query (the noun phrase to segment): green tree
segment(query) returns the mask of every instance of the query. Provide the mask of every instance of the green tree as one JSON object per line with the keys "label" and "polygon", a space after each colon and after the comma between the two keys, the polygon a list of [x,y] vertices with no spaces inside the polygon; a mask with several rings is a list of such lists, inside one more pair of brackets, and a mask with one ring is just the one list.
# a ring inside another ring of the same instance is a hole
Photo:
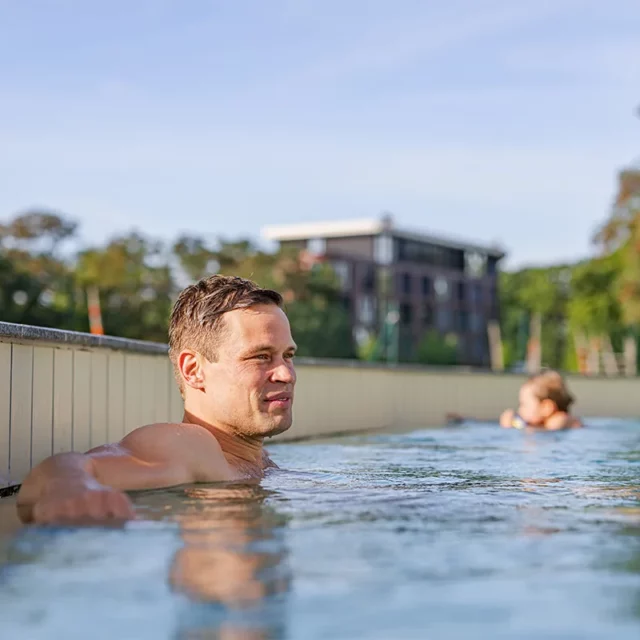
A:
{"label": "green tree", "polygon": [[304,272],[296,271],[286,280],[285,285],[292,288],[284,289],[291,301],[286,304],[286,310],[291,323],[293,335],[299,347],[298,355],[305,356],[332,358],[354,358],[356,354],[349,316],[341,297],[337,280],[332,269],[326,265],[319,265],[301,277]]}
{"label": "green tree", "polygon": [[621,266],[621,253],[617,252],[608,256],[583,262],[575,266],[572,271],[571,294],[567,309],[569,323],[572,333],[581,333],[588,337],[609,336],[617,350],[622,349],[622,339],[625,332],[622,315],[622,310],[617,293],[617,289]]}
{"label": "green tree", "polygon": [[185,235],[179,237],[173,246],[172,250],[178,261],[178,263],[185,273],[192,281],[196,281],[206,276],[217,272],[219,266],[218,259],[218,255],[214,248],[210,247],[204,239],[198,237]]}
{"label": "green tree", "polygon": [[423,364],[436,365],[454,365],[458,364],[458,347],[456,335],[451,334],[444,336],[440,335],[437,331],[433,330],[425,333],[417,349],[417,361]]}
{"label": "green tree", "polygon": [[627,325],[635,328],[636,334],[640,325],[640,162],[619,172],[618,190],[610,216],[595,237],[596,243],[606,252],[620,252],[620,267],[617,290],[623,317]]}
{"label": "green tree", "polygon": [[83,250],[78,256],[75,272],[77,282],[84,290],[92,285],[99,290],[104,329],[107,334],[131,338],[165,342],[167,338],[168,321],[176,288],[168,254],[162,242],[146,238],[135,232],[115,238],[102,247],[94,247]]}
{"label": "green tree", "polygon": [[640,326],[640,168],[631,168],[621,172],[619,178],[619,186],[611,216],[599,231],[595,239],[598,245],[606,252],[619,252],[620,266],[617,287],[618,296],[621,306],[623,317],[627,325]]}
{"label": "green tree", "polygon": [[77,329],[77,318],[75,314],[73,271],[69,260],[62,257],[60,250],[64,243],[73,239],[76,228],[75,223],[64,218],[59,214],[46,211],[26,211],[0,226],[0,317],[5,321],[42,326],[49,326],[70,329]]}
{"label": "green tree", "polygon": [[571,267],[567,265],[559,265],[548,268],[525,269],[514,272],[503,272],[500,276],[501,320],[502,336],[505,343],[505,363],[508,368],[525,359],[530,320],[536,313],[540,316],[542,329],[541,334],[542,360],[545,365],[558,368],[562,367],[567,346],[567,329],[566,324],[567,306],[570,295]]}

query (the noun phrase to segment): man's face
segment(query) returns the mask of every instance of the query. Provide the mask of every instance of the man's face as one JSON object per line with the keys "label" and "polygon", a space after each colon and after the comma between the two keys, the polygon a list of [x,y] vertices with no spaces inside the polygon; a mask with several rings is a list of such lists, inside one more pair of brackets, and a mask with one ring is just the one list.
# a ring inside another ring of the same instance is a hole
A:
{"label": "man's face", "polygon": [[296,380],[293,358],[296,347],[291,335],[289,322],[284,312],[275,305],[257,305],[248,309],[236,310],[226,313],[223,318],[216,362],[205,361],[203,367],[208,416],[214,425],[239,435],[254,437],[272,436],[287,430],[292,424],[293,393]]}

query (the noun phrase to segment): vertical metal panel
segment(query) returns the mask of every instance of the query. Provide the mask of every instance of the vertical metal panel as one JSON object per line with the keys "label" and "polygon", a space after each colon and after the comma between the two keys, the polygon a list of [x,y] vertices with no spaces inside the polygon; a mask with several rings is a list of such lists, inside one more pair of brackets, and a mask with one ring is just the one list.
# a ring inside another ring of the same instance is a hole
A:
{"label": "vertical metal panel", "polygon": [[9,482],[9,460],[10,438],[11,400],[11,371],[12,345],[9,343],[0,343],[0,486],[6,486]]}
{"label": "vertical metal panel", "polygon": [[90,447],[92,448],[107,443],[107,406],[108,376],[107,372],[108,366],[108,354],[103,351],[96,351],[91,354],[91,418]]}
{"label": "vertical metal panel", "polygon": [[154,371],[157,361],[157,357],[153,356],[140,356],[140,384],[139,407],[140,405],[139,423],[136,427],[148,424],[152,424],[155,420],[155,371]]}
{"label": "vertical metal panel", "polygon": [[125,417],[124,422],[125,430],[125,434],[130,432],[141,425],[141,409],[140,405],[142,360],[140,355],[128,353],[125,356],[125,388],[124,397]]}
{"label": "vertical metal panel", "polygon": [[153,418],[154,422],[170,422],[170,412],[169,407],[170,403],[169,388],[170,379],[169,378],[169,369],[167,366],[167,359],[164,357],[156,357],[154,360],[154,382],[153,386],[154,396],[154,413]]}
{"label": "vertical metal panel", "polygon": [[110,352],[108,356],[107,407],[107,433],[106,438],[107,442],[117,442],[125,435],[125,409],[124,405],[125,391],[125,357],[123,353],[115,352]]}
{"label": "vertical metal panel", "polygon": [[43,347],[35,346],[33,356],[33,389],[31,464],[33,467],[53,453],[53,421],[54,351],[53,347]]}
{"label": "vertical metal panel", "polygon": [[74,354],[73,393],[73,436],[72,445],[74,451],[85,452],[91,448],[90,440],[91,426],[91,352],[76,350]]}
{"label": "vertical metal panel", "polygon": [[13,344],[13,353],[11,374],[12,378],[11,389],[11,435],[10,446],[9,475],[12,481],[20,482],[31,468],[31,437],[32,415],[33,369],[33,347],[29,345],[23,345]]}
{"label": "vertical metal panel", "polygon": [[179,423],[182,421],[184,412],[184,404],[177,385],[174,375],[172,364],[169,362],[167,366],[169,370],[169,386],[168,390],[169,400],[169,419],[173,422]]}
{"label": "vertical metal panel", "polygon": [[66,452],[72,449],[73,394],[73,351],[69,349],[54,349],[53,410],[53,449],[54,453]]}

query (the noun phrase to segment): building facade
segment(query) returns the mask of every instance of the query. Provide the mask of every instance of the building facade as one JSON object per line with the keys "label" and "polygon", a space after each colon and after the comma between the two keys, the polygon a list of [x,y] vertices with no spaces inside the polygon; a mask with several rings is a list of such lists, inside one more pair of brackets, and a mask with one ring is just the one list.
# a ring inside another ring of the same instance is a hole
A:
{"label": "building facade", "polygon": [[498,264],[505,254],[500,248],[482,246],[406,231],[395,227],[390,217],[379,219],[266,227],[263,231],[264,238],[279,242],[280,246],[298,249],[331,264],[340,280],[345,304],[349,311],[356,340],[360,342],[379,335],[384,324],[397,323],[399,359],[409,360],[427,331],[435,331],[443,335],[455,335],[460,363],[478,366],[489,366],[488,323],[499,318]]}

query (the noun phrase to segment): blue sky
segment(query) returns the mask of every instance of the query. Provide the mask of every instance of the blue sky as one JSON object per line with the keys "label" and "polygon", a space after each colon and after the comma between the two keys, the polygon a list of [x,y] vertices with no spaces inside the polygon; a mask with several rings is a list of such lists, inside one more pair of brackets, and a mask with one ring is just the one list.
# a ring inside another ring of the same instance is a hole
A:
{"label": "blue sky", "polygon": [[640,120],[633,115],[640,101],[640,3],[636,0],[256,0],[0,1],[0,217],[7,218],[29,206],[48,206],[79,220],[84,239],[94,243],[131,228],[168,239],[183,231],[209,236],[258,236],[262,224],[367,217],[391,210],[400,226],[506,245],[512,266],[578,258],[590,253],[592,232],[607,214],[615,189],[617,170],[640,155]]}

